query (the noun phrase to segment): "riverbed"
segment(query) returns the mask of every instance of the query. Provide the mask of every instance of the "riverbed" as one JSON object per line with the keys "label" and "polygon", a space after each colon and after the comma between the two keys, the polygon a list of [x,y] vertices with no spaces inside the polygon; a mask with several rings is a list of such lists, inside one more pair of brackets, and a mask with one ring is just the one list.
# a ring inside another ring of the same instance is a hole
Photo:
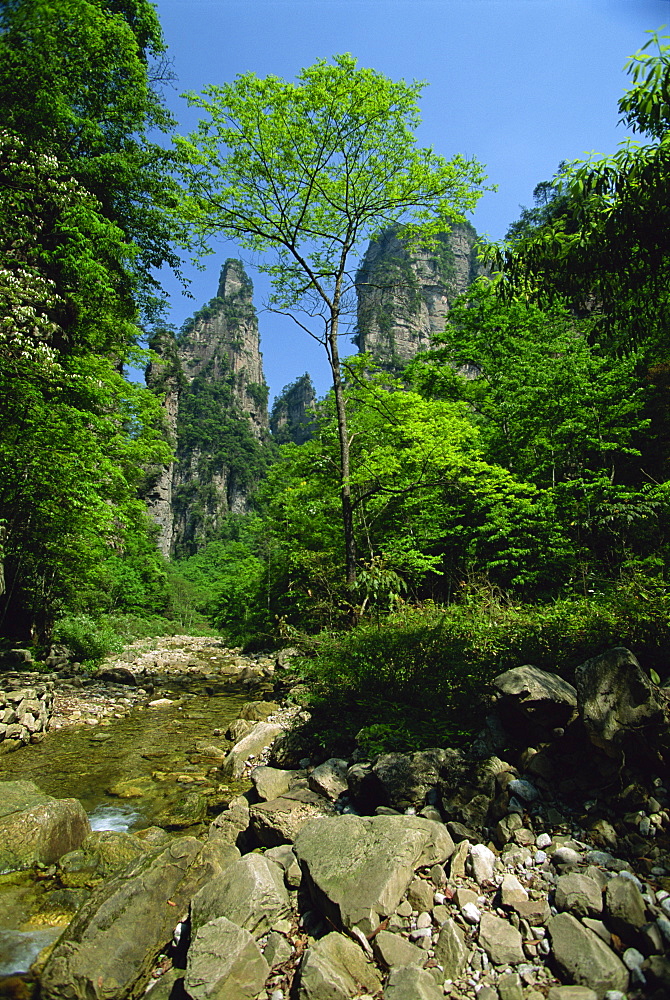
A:
{"label": "riverbed", "polygon": [[[78,798],[88,814],[93,829],[137,832],[156,825],[176,833],[201,833],[213,815],[225,807],[231,798],[249,786],[249,781],[233,782],[223,779],[219,763],[231,744],[224,734],[245,703],[271,691],[269,661],[260,664],[223,648],[215,639],[159,640],[152,649],[145,644],[125,651],[116,665],[135,674],[135,684],[119,697],[119,686],[110,686],[108,698],[102,685],[69,678],[57,690],[53,727],[41,741],[0,757],[0,781],[23,779],[32,781],[46,793],[58,798]],[[0,874],[0,977],[27,970],[40,949],[55,939],[73,916],[60,902],[57,866],[40,871]],[[205,800],[208,813],[190,827],[187,807],[191,802],[196,812]],[[257,683],[249,685],[249,673],[257,673]],[[236,681],[236,675],[246,677],[246,687]]]}

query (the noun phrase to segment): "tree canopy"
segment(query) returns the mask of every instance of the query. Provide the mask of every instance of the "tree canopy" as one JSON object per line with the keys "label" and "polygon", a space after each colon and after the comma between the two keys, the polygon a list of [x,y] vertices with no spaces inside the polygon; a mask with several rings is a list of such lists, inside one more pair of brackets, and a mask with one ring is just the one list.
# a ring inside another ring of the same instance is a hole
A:
{"label": "tree canopy", "polygon": [[355,581],[356,559],[351,501],[349,442],[338,338],[351,307],[348,299],[354,288],[354,255],[369,238],[388,225],[399,225],[400,235],[415,243],[429,241],[473,210],[485,184],[483,169],[475,160],[458,155],[449,160],[417,144],[419,83],[396,82],[372,70],[358,67],[352,55],[341,55],[302,70],[295,83],[271,76],[261,79],[249,72],[229,84],[208,87],[202,96],[190,95],[190,102],[208,114],[188,140],[179,140],[179,148],[188,162],[184,211],[203,239],[217,232],[262,255],[258,267],[273,277],[273,308],[290,314],[301,327],[324,346],[331,368],[339,437],[339,467],[347,581]]}
{"label": "tree canopy", "polygon": [[175,203],[175,185],[168,172],[174,155],[149,139],[149,133],[172,126],[151,76],[164,48],[156,12],[149,0],[11,0],[0,9],[0,99],[4,111],[0,136],[0,308],[0,385],[5,417],[0,428],[0,520],[4,520],[7,588],[0,614],[19,631],[47,634],[57,610],[86,601],[87,590],[107,601],[101,568],[133,549],[150,576],[158,561],[151,553],[145,509],[138,493],[146,463],[166,461],[169,453],[161,439],[159,402],[143,387],[130,385],[122,375],[123,363],[138,359],[136,344],[141,338],[140,315],[151,311],[157,287],[152,270],[164,263],[178,263],[171,244],[181,233],[167,209]]}

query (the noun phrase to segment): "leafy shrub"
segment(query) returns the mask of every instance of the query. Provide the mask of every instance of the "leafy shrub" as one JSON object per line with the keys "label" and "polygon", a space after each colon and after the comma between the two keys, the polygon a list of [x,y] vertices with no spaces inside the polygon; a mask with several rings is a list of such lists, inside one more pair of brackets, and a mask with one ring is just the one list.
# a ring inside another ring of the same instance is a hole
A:
{"label": "leafy shrub", "polygon": [[667,677],[670,646],[670,597],[664,587],[638,578],[605,594],[538,605],[506,605],[490,600],[467,601],[445,608],[430,604],[420,607],[403,606],[382,621],[362,623],[345,633],[324,633],[312,640],[312,655],[303,657],[300,670],[311,691],[312,720],[304,734],[318,744],[337,746],[345,753],[355,742],[370,755],[389,750],[405,751],[429,746],[465,744],[482,726],[491,680],[502,671],[527,662],[572,679],[577,664],[618,644],[629,647],[648,670],[655,670],[661,678]]}
{"label": "leafy shrub", "polygon": [[71,650],[75,657],[85,663],[93,665],[110,655],[121,650],[123,642],[108,617],[96,619],[86,613],[66,614],[55,624],[52,635],[54,640],[65,645]]}
{"label": "leafy shrub", "polygon": [[198,622],[189,626],[179,621],[172,621],[159,615],[117,614],[95,617],[82,613],[63,615],[55,624],[52,635],[53,640],[68,647],[77,659],[89,666],[97,665],[106,657],[119,653],[125,644],[137,639],[179,634],[194,635],[217,634],[204,623]]}

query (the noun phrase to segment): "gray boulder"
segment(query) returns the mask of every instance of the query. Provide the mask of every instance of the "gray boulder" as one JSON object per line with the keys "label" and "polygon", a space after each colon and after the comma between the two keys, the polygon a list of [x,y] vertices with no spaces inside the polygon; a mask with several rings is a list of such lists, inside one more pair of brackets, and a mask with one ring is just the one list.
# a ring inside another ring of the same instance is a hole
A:
{"label": "gray boulder", "polygon": [[270,746],[282,731],[282,726],[265,722],[258,722],[249,733],[240,740],[231,750],[223,762],[222,767],[223,773],[229,777],[235,779],[242,777],[247,763],[250,759],[257,758]]}
{"label": "gray boulder", "polygon": [[331,758],[312,770],[308,780],[310,789],[320,795],[332,801],[337,800],[341,794],[347,790],[348,786],[347,777],[348,763],[345,759]]}
{"label": "gray boulder", "polygon": [[224,917],[220,917],[199,928],[189,948],[184,987],[188,996],[195,1000],[252,1000],[262,990],[270,970],[269,966],[251,934]]}
{"label": "gray boulder", "polygon": [[592,878],[584,874],[573,872],[558,877],[556,885],[555,898],[555,905],[559,911],[567,910],[579,916],[598,916],[602,911],[603,905],[602,894],[599,884]]}
{"label": "gray boulder", "polygon": [[228,808],[218,815],[210,825],[208,835],[211,840],[219,840],[225,843],[239,847],[245,846],[246,832],[249,825],[250,815],[249,804],[244,796],[238,796],[231,801]]}
{"label": "gray boulder", "polygon": [[636,941],[638,933],[646,923],[646,907],[638,886],[629,878],[619,875],[608,881],[605,891],[605,898],[608,917],[608,923],[613,931],[625,941],[630,943]]}
{"label": "gray boulder", "polygon": [[619,758],[622,753],[639,751],[644,743],[644,732],[651,735],[665,726],[664,714],[653,684],[643,671],[634,655],[625,647],[616,647],[601,655],[585,662],[575,670],[575,681],[578,697],[579,711],[591,742],[610,756]]}
{"label": "gray boulder", "polygon": [[382,755],[376,762],[357,790],[357,798],[365,808],[383,805],[402,811],[411,807],[420,810],[426,803],[426,797],[430,791],[438,799],[438,789],[453,770],[456,762],[460,771],[464,765],[459,751],[437,748],[419,751],[409,754],[393,753]]}
{"label": "gray boulder", "polygon": [[277,768],[265,766],[258,766],[250,773],[251,780],[261,801],[270,801],[288,792],[292,782],[297,772],[290,770],[284,770]]}
{"label": "gray boulder", "polygon": [[43,793],[33,782],[21,780],[0,783],[0,871],[27,869],[36,863],[50,864],[79,847],[91,831],[89,820],[80,802],[75,799],[57,799]]}
{"label": "gray boulder", "polygon": [[629,974],[623,963],[603,941],[571,914],[561,913],[549,920],[548,927],[554,959],[561,973],[572,983],[590,988],[595,992],[599,1000],[603,1000],[606,992],[610,990],[619,990],[625,993],[629,983]]}
{"label": "gray boulder", "polygon": [[443,1000],[443,992],[430,972],[416,966],[411,965],[392,970],[389,976],[388,982],[383,994],[384,1000]]}
{"label": "gray boulder", "polygon": [[204,844],[194,838],[186,837],[171,841],[167,848],[155,850],[136,862],[93,894],[79,911],[54,948],[40,975],[41,1000],[134,1000],[144,993],[158,956],[170,942],[175,926],[188,910],[189,901],[195,893],[221,871],[214,845]]}
{"label": "gray boulder", "polygon": [[361,817],[345,815],[338,818],[313,820],[304,826],[296,838],[295,851],[303,871],[304,879],[316,904],[333,923],[349,928],[357,925],[365,934],[376,930],[382,917],[390,915],[400,901],[415,871],[421,867],[444,862],[454,851],[453,841],[442,824],[415,816],[389,816]]}
{"label": "gray boulder", "polygon": [[299,831],[307,822],[316,818],[336,815],[331,803],[311,790],[298,788],[269,801],[253,805],[250,809],[250,828],[258,842],[265,847],[271,847],[293,842]]}
{"label": "gray boulder", "polygon": [[442,967],[444,979],[458,979],[466,968],[469,954],[469,949],[466,943],[464,932],[453,919],[448,918],[442,926],[435,947],[435,958],[438,964]]}
{"label": "gray boulder", "polygon": [[288,894],[284,884],[284,872],[279,865],[263,856],[255,853],[246,855],[236,861],[201,889],[193,898],[191,906],[191,918],[194,931],[210,921],[220,917],[224,917],[258,937],[266,933],[275,922],[288,914],[290,907]]}
{"label": "gray boulder", "polygon": [[351,939],[334,932],[327,935],[308,948],[301,964],[298,996],[300,1000],[347,1000],[360,994],[360,986],[364,987],[368,992],[376,994],[380,988],[380,981],[374,966],[367,962],[360,948]]}
{"label": "gray boulder", "polygon": [[532,736],[549,736],[554,729],[566,726],[576,716],[577,704],[577,693],[574,687],[559,676],[531,665],[524,665],[506,671],[495,678],[492,683],[500,697],[496,708],[504,723],[516,729],[520,726]]}
{"label": "gray boulder", "polygon": [[133,835],[125,832],[109,831],[96,831],[87,836],[79,849],[61,857],[59,863],[61,874],[88,870],[96,873],[103,877],[107,877],[125,868],[139,857],[151,850],[151,846]]}
{"label": "gray boulder", "polygon": [[520,932],[508,921],[486,911],[481,916],[479,936],[479,943],[484,949],[493,963],[497,965],[518,964],[525,960]]}
{"label": "gray boulder", "polygon": [[389,969],[412,964],[421,966],[425,960],[425,952],[398,934],[383,930],[374,936],[372,943],[376,959],[384,966]]}

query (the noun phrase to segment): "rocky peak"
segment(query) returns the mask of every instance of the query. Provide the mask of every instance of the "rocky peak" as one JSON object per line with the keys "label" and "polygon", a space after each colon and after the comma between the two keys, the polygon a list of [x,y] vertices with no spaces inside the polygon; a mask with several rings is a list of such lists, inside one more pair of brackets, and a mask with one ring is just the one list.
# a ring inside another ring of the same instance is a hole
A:
{"label": "rocky peak", "polygon": [[360,351],[371,353],[378,364],[390,370],[398,370],[420,350],[428,346],[433,335],[443,330],[450,304],[466,290],[481,270],[474,250],[477,234],[471,225],[464,223],[454,226],[449,233],[439,236],[435,248],[410,251],[392,227],[370,243],[356,278],[358,301],[357,343]]}
{"label": "rocky peak", "polygon": [[300,445],[311,438],[316,394],[309,374],[306,373],[285,387],[274,403],[270,417],[270,428],[274,439],[281,444],[291,441]]}
{"label": "rocky peak", "polygon": [[175,444],[176,460],[157,475],[148,499],[150,514],[159,526],[159,547],[166,554],[194,552],[216,534],[226,513],[246,511],[248,493],[264,467],[268,424],[267,405],[268,392],[264,377],[257,316],[253,301],[253,286],[240,261],[228,260],[222,266],[217,295],[185,323],[177,336],[166,333],[152,345],[160,358],[147,369],[147,384],[164,395],[167,435]]}

